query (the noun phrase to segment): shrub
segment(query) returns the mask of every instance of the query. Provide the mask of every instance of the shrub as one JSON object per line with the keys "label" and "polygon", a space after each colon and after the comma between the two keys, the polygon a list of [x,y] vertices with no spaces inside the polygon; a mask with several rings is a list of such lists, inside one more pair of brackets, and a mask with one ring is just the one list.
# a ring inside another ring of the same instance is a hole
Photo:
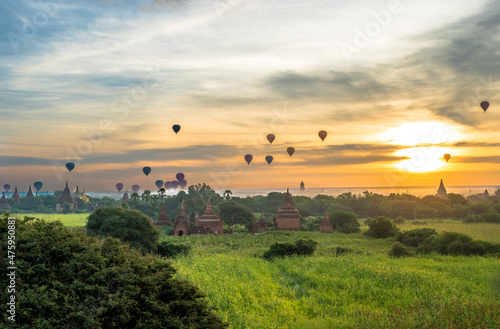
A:
{"label": "shrub", "polygon": [[469,236],[465,234],[461,233],[453,232],[444,232],[439,235],[434,244],[434,249],[438,252],[442,254],[448,254],[448,248],[452,243],[456,244],[452,247],[452,250],[457,251],[462,247],[457,244],[461,243],[464,244],[468,244],[472,243],[473,239]]}
{"label": "shrub", "polygon": [[353,250],[348,248],[342,247],[336,247],[336,256],[343,255],[341,254],[346,254],[352,252]]}
{"label": "shrub", "polygon": [[170,241],[163,241],[158,244],[158,246],[157,251],[159,255],[170,258],[173,258],[179,255],[188,255],[188,254],[190,250],[190,245],[182,244],[176,244]]}
{"label": "shrub", "polygon": [[433,235],[437,235],[437,233],[434,229],[428,228],[423,228],[419,229],[415,229],[408,231],[400,232],[396,235],[395,240],[400,242],[407,246],[417,247],[423,244],[429,237]]}
{"label": "shrub", "polygon": [[287,243],[275,243],[271,245],[269,250],[264,253],[263,258],[267,259],[271,259],[275,257],[282,257],[295,255],[306,256],[313,254],[317,246],[317,242],[309,239],[310,240],[298,239],[295,244]]}
{"label": "shrub", "polygon": [[397,218],[393,219],[393,223],[396,224],[404,224],[405,220],[402,216],[398,216]]}
{"label": "shrub", "polygon": [[[96,237],[88,237],[82,228],[74,229],[65,227],[60,221],[48,222],[37,220],[16,220],[16,244],[17,268],[16,276],[23,280],[16,288],[17,307],[20,312],[16,312],[16,328],[78,328],[82,329],[109,328],[225,328],[223,322],[208,305],[202,293],[195,287],[184,280],[174,278],[175,270],[169,261],[152,255],[143,256],[138,252],[114,238],[101,239]],[[0,220],[0,236],[7,236],[7,217]],[[7,287],[9,278],[3,274],[0,278],[0,286]],[[9,295],[2,293],[0,297],[0,301],[4,306],[8,301]],[[8,257],[1,257],[0,263],[3,269],[7,267]],[[1,250],[7,250],[7,239],[0,239]]]}
{"label": "shrub", "polygon": [[500,213],[497,212],[493,210],[490,210],[478,216],[480,222],[495,223],[500,223]]}
{"label": "shrub", "polygon": [[410,254],[409,250],[407,248],[403,243],[399,242],[395,242],[392,247],[389,253],[389,256],[394,257],[398,257],[409,256]]}
{"label": "shrub", "polygon": [[358,217],[355,213],[347,211],[341,210],[335,210],[329,213],[330,222],[332,223],[334,230],[343,233],[356,233],[360,232],[360,226],[358,221]]}
{"label": "shrub", "polygon": [[117,238],[126,243],[128,243],[133,247],[141,250],[144,252],[156,252],[157,244],[159,237],[159,233],[158,229],[154,227],[149,218],[137,210],[126,210],[114,207],[107,208],[100,208],[90,215],[86,227],[88,236],[100,236],[105,237],[109,236]]}
{"label": "shrub", "polygon": [[381,216],[380,216],[372,220],[369,224],[369,228],[366,234],[373,237],[378,238],[385,238],[389,237],[394,236],[398,233],[398,228],[392,223],[391,219]]}

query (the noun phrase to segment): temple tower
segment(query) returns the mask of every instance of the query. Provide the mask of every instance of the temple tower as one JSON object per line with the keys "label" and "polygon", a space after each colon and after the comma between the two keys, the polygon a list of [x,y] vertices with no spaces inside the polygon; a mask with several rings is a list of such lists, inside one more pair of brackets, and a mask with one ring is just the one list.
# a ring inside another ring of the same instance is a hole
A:
{"label": "temple tower", "polygon": [[191,223],[189,218],[186,212],[184,204],[184,200],[182,200],[180,211],[179,215],[175,218],[174,225],[174,235],[178,236],[189,235],[190,233],[190,229]]}
{"label": "temple tower", "polygon": [[436,195],[437,196],[441,197],[445,197],[447,196],[447,192],[444,186],[442,178]]}
{"label": "temple tower", "polygon": [[332,232],[333,230],[333,226],[328,217],[327,211],[325,209],[324,217],[323,221],[320,224],[319,229],[320,227],[320,232]]}
{"label": "temple tower", "polygon": [[274,220],[276,227],[283,230],[300,230],[301,226],[302,218],[299,213],[297,209],[293,206],[290,194],[287,187],[287,192],[285,198],[285,202],[282,208],[278,210],[277,214]]}
{"label": "temple tower", "polygon": [[160,212],[156,222],[153,224],[160,226],[171,226],[172,224],[170,218],[168,217],[164,203],[162,203]]}

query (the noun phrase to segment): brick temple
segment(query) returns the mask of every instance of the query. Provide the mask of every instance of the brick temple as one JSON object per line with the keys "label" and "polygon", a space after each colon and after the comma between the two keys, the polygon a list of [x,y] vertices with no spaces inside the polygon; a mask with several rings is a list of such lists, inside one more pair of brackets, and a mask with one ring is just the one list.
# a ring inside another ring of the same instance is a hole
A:
{"label": "brick temple", "polygon": [[278,210],[277,214],[274,219],[274,227],[283,230],[300,230],[301,226],[302,218],[298,210],[293,205],[289,191],[287,187],[287,191],[284,204],[281,209]]}
{"label": "brick temple", "polygon": [[180,211],[179,215],[175,218],[174,225],[174,235],[179,236],[188,235],[190,234],[191,222],[186,212],[184,204],[184,200],[182,200]]}
{"label": "brick temple", "polygon": [[333,226],[328,217],[327,211],[325,209],[324,218],[322,222],[321,222],[319,226],[320,232],[332,232],[333,230]]}
{"label": "brick temple", "polygon": [[195,221],[193,231],[194,234],[206,234],[223,235],[223,223],[222,219],[218,218],[215,214],[213,210],[209,198],[205,212],[201,217],[195,218]]}

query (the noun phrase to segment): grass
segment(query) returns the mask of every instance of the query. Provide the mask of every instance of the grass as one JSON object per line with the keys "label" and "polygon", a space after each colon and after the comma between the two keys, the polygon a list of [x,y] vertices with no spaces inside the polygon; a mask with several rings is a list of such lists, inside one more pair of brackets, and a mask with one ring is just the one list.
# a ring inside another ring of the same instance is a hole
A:
{"label": "grass", "polygon": [[23,214],[11,214],[14,216],[23,218],[25,216],[39,218],[41,218],[47,221],[54,221],[58,220],[68,227],[85,226],[87,222],[87,219],[89,215],[88,213],[78,214],[63,214],[59,213],[53,214],[37,213]]}

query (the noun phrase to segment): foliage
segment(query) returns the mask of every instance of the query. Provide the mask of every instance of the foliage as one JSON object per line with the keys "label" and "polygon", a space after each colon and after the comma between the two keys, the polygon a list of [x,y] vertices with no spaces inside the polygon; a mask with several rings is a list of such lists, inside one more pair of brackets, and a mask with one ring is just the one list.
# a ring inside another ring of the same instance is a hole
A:
{"label": "foliage", "polygon": [[328,216],[333,226],[334,230],[343,233],[356,233],[360,232],[360,227],[359,223],[357,219],[359,217],[355,213],[342,210],[335,210],[330,212]]}
{"label": "foliage", "polygon": [[254,226],[256,221],[253,210],[237,202],[233,201],[228,201],[220,204],[219,207],[220,213],[222,218],[226,224],[232,225],[234,220],[234,224],[245,225],[250,231]]}
{"label": "foliage", "polygon": [[444,232],[438,236],[433,245],[435,250],[441,254],[458,255],[483,255],[487,253],[493,253],[500,252],[500,244],[494,244],[489,242],[474,240],[466,234],[454,232]]}
{"label": "foliage", "polygon": [[382,217],[384,216],[380,216],[370,221],[369,225],[368,223],[369,228],[366,234],[373,237],[378,238],[385,238],[397,235],[398,229],[393,223],[390,218]]}
{"label": "foliage", "polygon": [[408,249],[403,243],[399,242],[395,242],[392,247],[389,253],[389,256],[394,257],[398,257],[409,256],[410,254],[409,250]]}
{"label": "foliage", "polygon": [[190,245],[184,244],[176,244],[170,241],[163,241],[158,244],[158,246],[157,251],[159,255],[170,258],[173,258],[180,255],[189,255]]}
{"label": "foliage", "polygon": [[269,250],[264,253],[263,258],[266,259],[271,259],[275,257],[282,257],[295,255],[304,256],[309,256],[313,254],[317,246],[317,242],[310,239],[309,240],[299,239],[294,244],[288,243],[275,243],[271,246]]}
{"label": "foliage", "polygon": [[129,243],[132,247],[140,249],[144,252],[156,252],[157,244],[159,237],[159,232],[153,225],[148,217],[136,210],[125,210],[120,208],[110,207],[108,208],[100,208],[90,215],[86,226],[88,236],[95,236],[97,235],[105,237],[109,236],[117,238],[124,242]]}
{"label": "foliage", "polygon": [[[60,222],[47,222],[39,220],[16,220],[16,299],[16,322],[11,324],[10,328],[79,328],[83,329],[108,328],[224,328],[224,324],[208,305],[202,293],[196,287],[184,280],[173,277],[176,271],[168,260],[151,255],[144,256],[113,238],[102,239],[87,236],[82,228],[76,229],[67,228]],[[7,243],[7,215],[0,221],[1,253],[6,255]],[[0,283],[1,287],[7,287],[9,278],[4,271],[8,265],[6,257],[1,257],[0,264],[2,269]],[[5,306],[10,295],[3,292],[0,296],[0,302]],[[2,322],[6,324],[8,312],[2,312]]]}
{"label": "foliage", "polygon": [[430,237],[437,234],[436,230],[429,228],[419,228],[408,231],[400,232],[396,235],[395,240],[400,242],[407,246],[413,247],[417,247],[421,245]]}

